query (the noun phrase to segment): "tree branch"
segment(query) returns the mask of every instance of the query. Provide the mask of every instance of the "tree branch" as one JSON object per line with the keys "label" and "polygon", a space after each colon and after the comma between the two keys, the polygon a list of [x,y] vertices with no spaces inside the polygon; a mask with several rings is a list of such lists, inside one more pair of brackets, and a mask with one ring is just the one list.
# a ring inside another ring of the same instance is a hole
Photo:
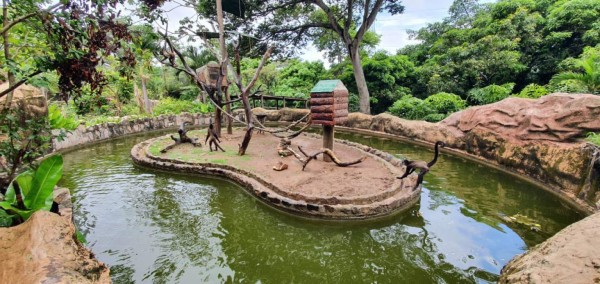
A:
{"label": "tree branch", "polygon": [[328,18],[330,24],[335,32],[337,32],[345,41],[347,38],[347,36],[345,36],[345,31],[339,24],[335,16],[327,4],[324,3],[323,0],[315,0],[314,3],[322,9],[326,14]]}
{"label": "tree branch", "polygon": [[360,43],[362,40],[366,31],[368,31],[374,22],[378,13],[381,8],[383,4],[383,0],[376,0],[376,1],[373,8],[369,14],[368,5],[370,4],[370,0],[365,1],[365,8],[363,16],[363,21],[354,39],[355,44],[356,43]]}
{"label": "tree branch", "polygon": [[258,79],[259,76],[261,71],[269,57],[273,49],[273,47],[272,46],[267,49],[267,50],[263,56],[259,65],[257,68],[255,73],[252,79],[248,84],[242,93],[242,95],[247,95],[246,92],[252,88]]}
{"label": "tree branch", "polygon": [[57,8],[63,5],[59,3],[54,5],[53,5],[44,10],[30,13],[19,17],[10,22],[8,25],[4,26],[0,32],[0,34],[3,34],[7,32],[15,25],[26,20],[27,19],[33,17],[37,15],[41,12],[45,12],[49,13],[56,8]]}
{"label": "tree branch", "polygon": [[25,83],[30,79],[35,76],[42,73],[42,71],[40,70],[38,70],[36,71],[17,82],[12,86],[1,92],[0,93],[0,98],[4,96],[13,91],[20,86]]}

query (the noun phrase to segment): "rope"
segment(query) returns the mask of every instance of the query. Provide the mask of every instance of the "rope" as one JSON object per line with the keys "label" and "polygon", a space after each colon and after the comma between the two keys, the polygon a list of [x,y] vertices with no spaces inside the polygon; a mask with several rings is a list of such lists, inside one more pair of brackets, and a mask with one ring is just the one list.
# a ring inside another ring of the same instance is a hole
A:
{"label": "rope", "polygon": [[[299,120],[296,121],[289,126],[283,129],[280,128],[273,130],[267,128],[258,120],[254,114],[252,114],[255,121],[257,122],[258,126],[254,126],[256,129],[270,133],[279,138],[281,138],[281,137],[274,134],[284,132],[291,130],[290,129],[295,126],[301,122],[311,114],[309,112],[308,114],[304,116]],[[230,114],[221,107],[209,96],[208,97],[212,104],[224,114],[229,117],[235,121],[244,125],[248,128],[248,123],[240,120]],[[309,119],[309,120],[306,125],[310,125],[313,121]],[[304,129],[308,127],[307,126],[302,128]]]}

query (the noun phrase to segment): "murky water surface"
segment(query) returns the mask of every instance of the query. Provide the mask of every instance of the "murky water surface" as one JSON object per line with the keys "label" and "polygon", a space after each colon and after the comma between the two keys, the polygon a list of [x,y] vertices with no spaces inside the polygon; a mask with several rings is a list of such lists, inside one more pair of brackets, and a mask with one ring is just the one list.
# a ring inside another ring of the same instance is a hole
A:
{"label": "murky water surface", "polygon": [[[167,283],[234,282],[257,283],[449,283],[494,282],[504,264],[514,256],[550,237],[561,229],[583,217],[552,195],[528,183],[507,174],[458,157],[443,155],[430,173],[426,176],[420,204],[407,212],[378,221],[344,223],[311,221],[286,215],[268,207],[247,194],[238,186],[223,180],[204,177],[192,177],[138,168],[132,164],[129,152],[134,144],[156,135],[132,137],[95,145],[65,154],[65,174],[61,185],[73,189],[75,222],[85,236],[89,246],[100,260],[110,265],[114,283]],[[404,158],[430,160],[433,152],[428,149],[395,141],[353,134],[339,133],[335,136],[368,145]],[[539,223],[542,231],[533,231],[528,222]],[[508,222],[505,218],[517,215],[518,222]]]}

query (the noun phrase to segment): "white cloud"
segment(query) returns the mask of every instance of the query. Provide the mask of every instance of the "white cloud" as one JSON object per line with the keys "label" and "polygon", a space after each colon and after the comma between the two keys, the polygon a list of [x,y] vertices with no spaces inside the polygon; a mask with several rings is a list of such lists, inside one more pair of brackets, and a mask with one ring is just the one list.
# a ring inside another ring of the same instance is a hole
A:
{"label": "white cloud", "polygon": [[[386,13],[379,14],[371,29],[381,35],[381,41],[377,49],[388,51],[395,54],[397,50],[411,44],[415,44],[419,41],[409,39],[407,30],[417,30],[427,25],[427,24],[441,21],[448,16],[448,9],[454,0],[438,0],[434,1],[418,0],[407,0],[403,1],[405,9],[403,14],[393,16]],[[305,48],[305,53],[301,57],[302,59],[315,58],[316,49],[312,48]],[[480,0],[480,3],[486,3],[495,2],[495,0]]]}

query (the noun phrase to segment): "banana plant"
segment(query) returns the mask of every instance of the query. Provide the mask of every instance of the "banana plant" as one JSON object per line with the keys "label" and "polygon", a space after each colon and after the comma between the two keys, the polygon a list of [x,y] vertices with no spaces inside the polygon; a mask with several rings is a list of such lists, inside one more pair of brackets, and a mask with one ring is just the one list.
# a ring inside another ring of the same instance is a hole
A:
{"label": "banana plant", "polygon": [[48,211],[51,209],[53,201],[53,192],[54,188],[62,176],[63,160],[61,155],[55,155],[47,158],[41,162],[38,168],[34,171],[29,170],[20,174],[12,181],[7,190],[4,201],[0,201],[0,207],[4,209],[7,213],[16,217],[18,221],[23,222],[27,220],[34,212],[41,210]]}

